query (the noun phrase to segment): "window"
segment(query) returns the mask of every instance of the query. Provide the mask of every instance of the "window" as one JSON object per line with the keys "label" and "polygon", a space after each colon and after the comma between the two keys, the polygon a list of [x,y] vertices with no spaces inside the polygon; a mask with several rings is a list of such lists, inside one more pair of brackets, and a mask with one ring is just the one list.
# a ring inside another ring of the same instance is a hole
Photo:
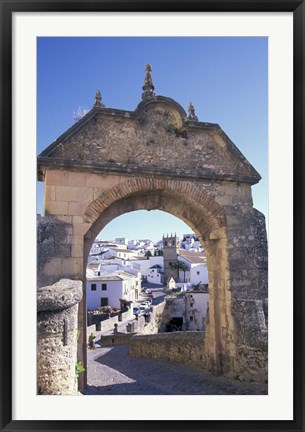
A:
{"label": "window", "polygon": [[197,275],[200,275],[200,271],[197,271]]}
{"label": "window", "polygon": [[99,277],[101,272],[99,271],[98,271],[98,275]]}
{"label": "window", "polygon": [[101,298],[101,306],[108,306],[108,298]]}
{"label": "window", "polygon": [[190,316],[190,321],[193,321],[194,319],[194,317],[192,316]]}
{"label": "window", "polygon": [[107,290],[107,284],[103,283],[102,286],[102,290]]}
{"label": "window", "polygon": [[96,291],[96,284],[91,284],[91,291]]}

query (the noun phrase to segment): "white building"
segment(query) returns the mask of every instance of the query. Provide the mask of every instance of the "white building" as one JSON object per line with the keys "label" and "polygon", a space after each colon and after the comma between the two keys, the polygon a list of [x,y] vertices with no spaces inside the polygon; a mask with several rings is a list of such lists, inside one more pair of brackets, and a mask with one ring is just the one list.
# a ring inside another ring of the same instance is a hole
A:
{"label": "white building", "polygon": [[135,251],[124,248],[118,248],[114,247],[116,248],[109,248],[109,250],[112,254],[114,256],[118,258],[122,258],[122,259],[126,260],[134,256],[136,256],[136,252]]}
{"label": "white building", "polygon": [[95,276],[99,276],[108,275],[113,273],[117,271],[123,270],[123,265],[122,260],[118,259],[108,259],[100,262],[96,271]]}
{"label": "white building", "polygon": [[140,241],[138,240],[129,240],[128,243],[128,249],[133,250],[137,250],[140,246]]}
{"label": "white building", "polygon": [[206,317],[209,304],[209,295],[207,292],[195,291],[195,290],[185,294],[185,316],[184,318],[185,330],[197,330],[202,331],[204,328],[205,319]]}
{"label": "white building", "polygon": [[155,264],[155,265],[151,267],[148,269],[147,278],[147,282],[154,284],[162,285],[164,281],[164,271],[163,273],[162,268],[159,264]]}
{"label": "white building", "polygon": [[140,276],[131,274],[124,271],[115,271],[114,273],[105,275],[90,277],[92,278],[87,278],[86,288],[87,292],[87,310],[95,310],[102,306],[110,306],[114,308],[121,309],[121,300],[135,302],[135,301],[140,290],[141,284]]}
{"label": "white building", "polygon": [[154,244],[151,240],[147,239],[136,239],[128,241],[128,249],[132,250],[136,250],[144,254],[144,252],[149,250],[153,255],[154,253]]}
{"label": "white building", "polygon": [[88,257],[88,263],[97,263],[104,259],[105,258],[109,256],[109,250],[105,249],[106,250],[101,250],[100,252],[96,253],[90,253]]}
{"label": "white building", "polygon": [[128,243],[128,238],[124,237],[120,237],[122,238],[115,238],[115,243],[124,245],[125,247],[127,246],[129,242]]}
{"label": "white building", "polygon": [[208,271],[206,257],[205,253],[200,253],[185,251],[180,250],[176,260],[184,262],[189,269],[184,274],[184,271],[180,269],[179,272],[179,280],[182,282],[188,282],[192,285],[203,284],[208,284]]}
{"label": "white building", "polygon": [[[151,268],[152,268],[156,265],[160,266],[160,271],[163,272],[164,270],[164,261],[162,256],[153,256],[148,258],[144,257],[133,257],[129,258],[129,260],[125,262],[126,265],[140,272],[144,278],[147,278]],[[158,282],[154,282],[152,283],[156,283]]]}
{"label": "white building", "polygon": [[204,250],[199,240],[197,235],[193,233],[189,233],[191,234],[184,234],[181,243],[181,248],[185,250],[188,250],[194,252],[203,252]]}

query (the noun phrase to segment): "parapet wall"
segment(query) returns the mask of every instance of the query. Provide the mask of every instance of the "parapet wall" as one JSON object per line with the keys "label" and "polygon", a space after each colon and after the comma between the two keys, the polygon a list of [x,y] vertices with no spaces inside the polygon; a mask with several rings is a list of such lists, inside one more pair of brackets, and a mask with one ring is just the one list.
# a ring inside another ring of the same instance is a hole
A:
{"label": "parapet wall", "polygon": [[[119,314],[107,319],[91,325],[87,327],[87,341],[89,336],[91,332],[92,333],[97,334],[95,333],[103,332],[114,329],[114,324],[118,324],[120,322],[119,315]],[[133,318],[133,314],[131,309],[121,314],[121,321],[125,321]],[[96,330],[97,326],[98,328],[100,326],[100,330]]]}
{"label": "parapet wall", "polygon": [[132,356],[137,357],[171,361],[202,367],[204,366],[203,361],[204,333],[199,331],[193,332],[188,332],[158,333],[160,334],[140,336],[136,335],[131,338],[129,344],[129,354]]}
{"label": "parapet wall", "polygon": [[82,298],[82,282],[63,279],[52,285],[39,288],[37,294],[37,393],[43,395],[76,395],[78,385],[76,372],[77,356],[77,343],[78,333],[77,326],[78,304]]}

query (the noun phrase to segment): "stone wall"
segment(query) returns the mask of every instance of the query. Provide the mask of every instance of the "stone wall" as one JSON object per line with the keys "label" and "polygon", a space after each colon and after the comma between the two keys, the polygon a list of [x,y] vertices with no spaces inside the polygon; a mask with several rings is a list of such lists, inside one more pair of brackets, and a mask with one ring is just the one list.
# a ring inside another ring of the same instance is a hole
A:
{"label": "stone wall", "polygon": [[[264,383],[268,381],[268,330],[265,317],[264,308],[264,302],[261,300],[246,300],[234,301],[232,306],[234,315],[237,322],[236,326],[238,333],[239,342],[237,355],[239,359],[239,371],[238,376],[243,380],[249,381],[253,380]],[[224,372],[227,365],[223,362]]]}
{"label": "stone wall", "polygon": [[97,342],[101,347],[115,345],[127,344],[131,341],[130,340],[134,334],[135,333],[128,333],[124,334],[118,333],[120,334],[109,335],[103,336],[103,334]]}
{"label": "stone wall", "polygon": [[[91,332],[95,334],[96,333],[103,332],[114,329],[114,324],[119,323],[119,314],[117,315],[112,317],[108,319],[101,321],[98,323],[91,325],[87,327],[87,338],[88,340],[88,336]],[[128,310],[127,312],[124,312],[120,315],[122,315],[122,320],[123,322],[133,318],[132,310]],[[97,331],[96,328],[100,323],[101,329]]]}
{"label": "stone wall", "polygon": [[43,395],[72,395],[77,394],[78,383],[75,371],[77,360],[77,332],[78,304],[81,300],[82,296],[82,282],[63,279],[58,282],[50,286],[40,287],[37,292],[37,393]]}
{"label": "stone wall", "polygon": [[131,338],[129,344],[129,355],[136,357],[147,358],[177,362],[202,367],[204,366],[203,359],[204,333],[196,331],[197,332],[185,332],[163,333],[143,336],[136,335]]}

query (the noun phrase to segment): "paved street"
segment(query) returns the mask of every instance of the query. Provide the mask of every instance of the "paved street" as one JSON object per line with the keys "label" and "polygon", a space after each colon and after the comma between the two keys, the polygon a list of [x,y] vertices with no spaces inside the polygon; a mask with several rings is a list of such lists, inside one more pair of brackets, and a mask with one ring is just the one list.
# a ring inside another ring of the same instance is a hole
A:
{"label": "paved street", "polygon": [[199,368],[190,367],[172,362],[146,359],[133,358],[128,355],[128,345],[118,345],[109,347],[99,348],[88,352],[88,386],[84,394],[89,395],[225,395],[267,394],[267,385],[251,383],[242,383],[235,380],[231,380],[221,377],[216,377],[205,371]]}
{"label": "paved street", "polygon": [[[251,383],[242,383],[236,380],[231,380],[221,377],[216,377],[200,368],[192,367],[172,362],[135,358],[130,357],[128,353],[128,345],[118,345],[102,348],[96,343],[96,350],[88,350],[88,362],[87,366],[88,378],[88,385],[84,395],[210,395],[226,395],[267,394],[267,385]],[[151,290],[154,296],[153,304],[155,305],[163,301],[165,295],[161,288],[145,286]],[[118,325],[118,331],[126,332],[126,327],[128,320]],[[101,334],[108,335],[113,334],[113,329]],[[146,298],[141,295],[141,300]]]}

